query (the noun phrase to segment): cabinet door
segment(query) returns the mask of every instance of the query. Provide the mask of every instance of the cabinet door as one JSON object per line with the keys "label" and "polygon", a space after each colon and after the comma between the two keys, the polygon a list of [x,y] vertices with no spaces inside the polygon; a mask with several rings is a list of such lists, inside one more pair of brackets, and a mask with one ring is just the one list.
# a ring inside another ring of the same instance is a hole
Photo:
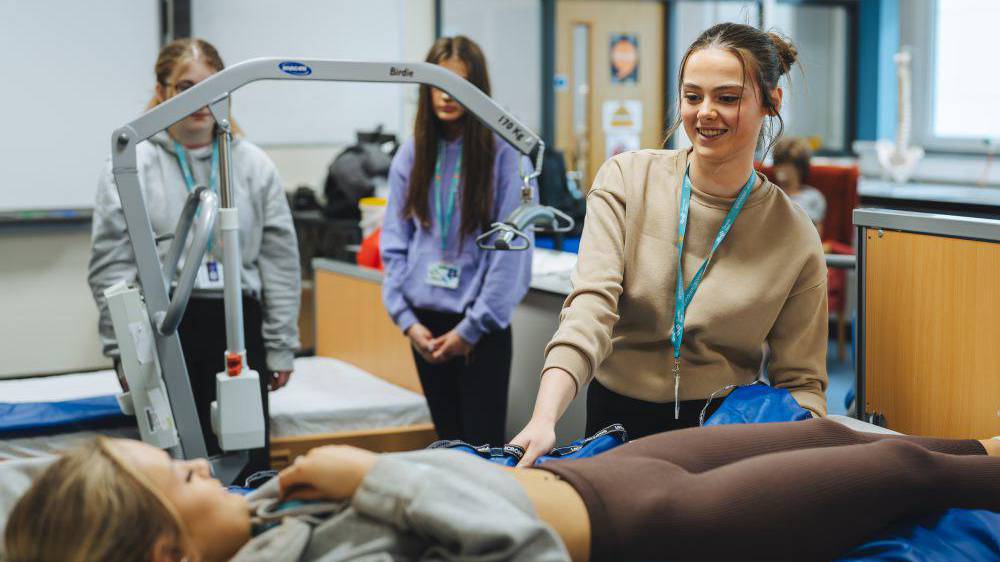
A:
{"label": "cabinet door", "polygon": [[1000,244],[910,233],[870,230],[866,230],[865,298],[865,412],[884,414],[888,427],[904,433],[956,438],[982,438],[1000,433]]}

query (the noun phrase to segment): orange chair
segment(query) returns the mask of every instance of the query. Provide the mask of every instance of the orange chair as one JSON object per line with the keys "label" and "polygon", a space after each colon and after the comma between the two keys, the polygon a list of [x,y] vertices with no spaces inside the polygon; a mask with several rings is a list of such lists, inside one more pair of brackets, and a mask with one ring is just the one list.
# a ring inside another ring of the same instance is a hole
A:
{"label": "orange chair", "polygon": [[[859,170],[857,166],[811,165],[807,184],[813,186],[823,194],[828,204],[823,224],[824,249],[828,253],[853,255],[855,231],[853,223],[853,210],[859,206],[858,182]],[[846,277],[846,271],[842,269],[831,269],[828,274],[828,290],[829,312],[836,317],[837,325],[838,357],[843,362],[846,356],[846,321],[851,312],[847,308],[848,299]],[[757,165],[758,169],[770,178],[774,176],[772,166]]]}

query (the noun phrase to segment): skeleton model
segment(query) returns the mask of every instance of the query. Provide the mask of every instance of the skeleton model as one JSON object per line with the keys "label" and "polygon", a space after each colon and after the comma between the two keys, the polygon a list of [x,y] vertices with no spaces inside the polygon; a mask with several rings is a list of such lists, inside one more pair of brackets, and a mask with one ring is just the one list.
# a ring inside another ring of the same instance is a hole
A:
{"label": "skeleton model", "polygon": [[909,178],[924,154],[924,150],[919,147],[908,145],[912,126],[912,81],[910,68],[911,56],[908,50],[895,54],[894,59],[897,69],[898,95],[898,116],[895,142],[880,139],[876,144],[876,150],[879,162],[885,171],[896,183],[905,183]]}

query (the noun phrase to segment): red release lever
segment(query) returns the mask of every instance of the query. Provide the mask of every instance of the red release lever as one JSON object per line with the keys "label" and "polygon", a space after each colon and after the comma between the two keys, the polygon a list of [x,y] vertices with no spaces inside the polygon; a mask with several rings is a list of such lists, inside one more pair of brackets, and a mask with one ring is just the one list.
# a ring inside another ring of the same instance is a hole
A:
{"label": "red release lever", "polygon": [[235,353],[227,353],[226,360],[227,374],[231,377],[237,376],[241,373],[242,367],[242,359],[240,355]]}

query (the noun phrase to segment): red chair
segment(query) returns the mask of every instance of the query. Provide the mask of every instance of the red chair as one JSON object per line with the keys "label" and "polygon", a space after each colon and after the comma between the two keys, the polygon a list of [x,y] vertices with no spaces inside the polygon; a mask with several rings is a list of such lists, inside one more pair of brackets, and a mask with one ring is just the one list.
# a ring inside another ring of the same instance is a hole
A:
{"label": "red chair", "polygon": [[[858,166],[811,165],[807,183],[821,192],[826,199],[827,209],[823,224],[823,234],[824,248],[827,253],[853,255],[855,231],[853,223],[853,210],[859,206],[858,182],[859,172]],[[838,358],[843,362],[846,355],[846,321],[851,312],[847,310],[849,298],[847,292],[846,271],[842,269],[830,269],[828,275],[828,303],[831,316],[836,316],[837,324]],[[758,169],[770,178],[774,176],[772,166],[757,165]]]}

